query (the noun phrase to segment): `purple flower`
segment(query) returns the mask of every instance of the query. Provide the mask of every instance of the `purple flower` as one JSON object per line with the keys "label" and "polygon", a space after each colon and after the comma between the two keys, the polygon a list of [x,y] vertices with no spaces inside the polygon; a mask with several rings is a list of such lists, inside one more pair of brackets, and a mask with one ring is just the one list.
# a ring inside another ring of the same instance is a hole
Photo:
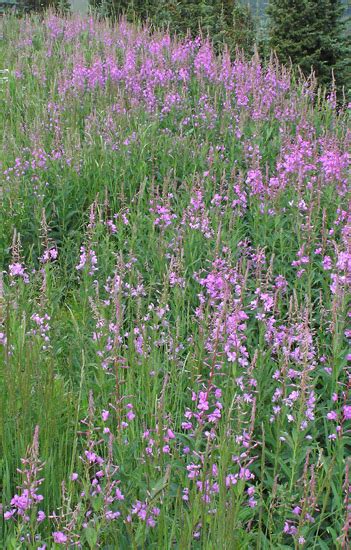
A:
{"label": "purple flower", "polygon": [[37,521],[40,523],[41,522],[46,518],[46,514],[41,510],[39,510],[38,513],[37,517]]}
{"label": "purple flower", "polygon": [[172,430],[168,428],[167,431],[167,435],[169,439],[175,439],[175,435]]}
{"label": "purple flower", "polygon": [[66,543],[68,539],[67,538],[67,537],[63,532],[59,531],[55,532],[53,532],[52,535],[55,543],[62,544]]}
{"label": "purple flower", "polygon": [[153,517],[151,516],[149,516],[146,521],[146,524],[150,527],[155,527],[156,523]]}
{"label": "purple flower", "polygon": [[110,413],[108,412],[110,411],[104,410],[102,412],[102,419],[105,423],[106,422],[108,418]]}
{"label": "purple flower", "polygon": [[119,511],[113,512],[111,510],[107,510],[105,514],[105,518],[108,520],[112,520],[116,519],[121,515]]}
{"label": "purple flower", "polygon": [[329,256],[325,256],[323,259],[322,264],[324,270],[330,270],[332,267],[332,261],[330,257]]}
{"label": "purple flower", "polygon": [[117,486],[115,493],[115,498],[118,500],[124,500],[124,496],[118,487]]}
{"label": "purple flower", "polygon": [[15,495],[11,500],[11,505],[18,508],[19,510],[24,511],[31,507],[32,499],[30,498],[28,490],[24,490],[22,495]]}
{"label": "purple flower", "polygon": [[12,277],[16,276],[23,277],[24,273],[24,268],[21,263],[17,262],[13,264],[8,265],[10,266],[9,267],[10,274]]}
{"label": "purple flower", "polygon": [[343,407],[344,419],[346,420],[350,420],[351,418],[351,405],[346,405]]}
{"label": "purple flower", "polygon": [[336,411],[331,411],[327,413],[327,419],[332,421],[336,421],[338,417],[338,416]]}

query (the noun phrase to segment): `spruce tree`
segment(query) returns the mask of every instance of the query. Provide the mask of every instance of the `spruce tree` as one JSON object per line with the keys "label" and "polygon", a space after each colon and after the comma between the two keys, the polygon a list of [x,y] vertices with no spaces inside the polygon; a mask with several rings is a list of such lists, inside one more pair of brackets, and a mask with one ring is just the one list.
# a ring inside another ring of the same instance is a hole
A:
{"label": "spruce tree", "polygon": [[277,54],[280,61],[287,64],[291,60],[293,64],[299,65],[302,71],[307,75],[313,70],[321,85],[331,85],[333,71],[338,85],[346,83],[345,64],[349,51],[342,17],[344,9],[340,0],[270,0],[268,6],[270,46]]}

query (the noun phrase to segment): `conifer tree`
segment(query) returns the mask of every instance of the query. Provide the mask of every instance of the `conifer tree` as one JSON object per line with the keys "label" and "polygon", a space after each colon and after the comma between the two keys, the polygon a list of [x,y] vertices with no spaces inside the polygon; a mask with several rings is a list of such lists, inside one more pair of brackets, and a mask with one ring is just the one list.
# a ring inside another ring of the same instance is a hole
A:
{"label": "conifer tree", "polygon": [[291,60],[293,64],[299,65],[302,71],[307,75],[313,70],[317,77],[320,84],[329,86],[332,81],[333,72],[339,86],[346,81],[345,68],[345,61],[349,53],[342,15],[344,10],[341,0],[270,0],[268,6],[270,46],[275,50],[281,62],[287,63]]}

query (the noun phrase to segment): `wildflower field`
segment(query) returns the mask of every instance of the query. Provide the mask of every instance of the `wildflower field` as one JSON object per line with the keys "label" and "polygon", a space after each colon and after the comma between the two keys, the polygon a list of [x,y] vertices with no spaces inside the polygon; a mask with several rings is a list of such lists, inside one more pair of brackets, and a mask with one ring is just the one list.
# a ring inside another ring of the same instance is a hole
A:
{"label": "wildflower field", "polygon": [[0,328],[1,404],[0,443],[1,549],[101,549],[349,549],[351,532],[351,331],[351,223],[349,166],[350,134],[346,107],[336,107],[335,95],[319,93],[313,79],[299,82],[273,59],[264,67],[258,58],[216,56],[206,38],[180,40],[142,28],[79,17],[62,18],[49,12],[45,17],[2,18],[0,49],[0,178],[1,324]]}

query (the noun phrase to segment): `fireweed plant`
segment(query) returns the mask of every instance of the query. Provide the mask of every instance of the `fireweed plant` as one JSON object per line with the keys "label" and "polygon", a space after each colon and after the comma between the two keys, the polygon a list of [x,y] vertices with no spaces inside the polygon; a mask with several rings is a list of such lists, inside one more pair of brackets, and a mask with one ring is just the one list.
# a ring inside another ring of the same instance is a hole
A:
{"label": "fireweed plant", "polygon": [[347,121],[347,106],[336,109],[334,93],[322,94],[311,80],[298,82],[273,58],[264,68],[257,57],[216,57],[206,38],[180,40],[142,28],[79,17],[62,18],[49,12],[45,17],[2,18],[1,65],[1,283],[0,287],[1,441],[1,547],[8,549],[102,548],[147,549],[350,548],[351,512],[351,356],[348,344],[351,338],[351,221],[349,171],[350,130]]}

